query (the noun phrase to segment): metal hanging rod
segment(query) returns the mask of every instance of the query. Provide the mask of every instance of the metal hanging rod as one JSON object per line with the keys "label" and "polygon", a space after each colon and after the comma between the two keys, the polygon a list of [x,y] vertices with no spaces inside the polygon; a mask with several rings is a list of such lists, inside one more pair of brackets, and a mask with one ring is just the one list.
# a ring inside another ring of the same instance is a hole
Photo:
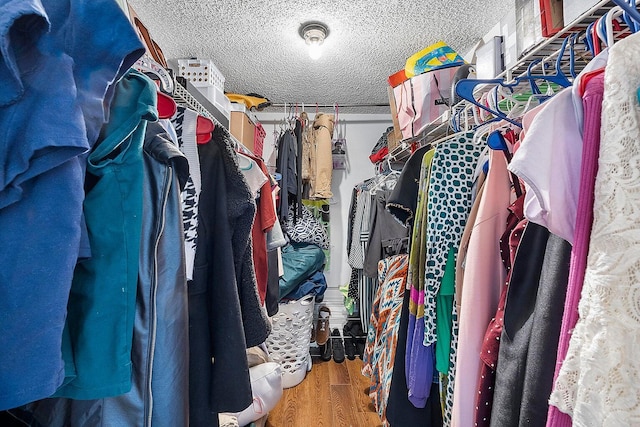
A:
{"label": "metal hanging rod", "polygon": [[389,103],[380,103],[358,104],[319,104],[315,103],[272,103],[270,107],[296,107],[294,106],[302,107],[302,106],[311,108],[315,107],[322,108],[333,108],[337,106],[339,108],[356,108],[379,107],[389,107]]}

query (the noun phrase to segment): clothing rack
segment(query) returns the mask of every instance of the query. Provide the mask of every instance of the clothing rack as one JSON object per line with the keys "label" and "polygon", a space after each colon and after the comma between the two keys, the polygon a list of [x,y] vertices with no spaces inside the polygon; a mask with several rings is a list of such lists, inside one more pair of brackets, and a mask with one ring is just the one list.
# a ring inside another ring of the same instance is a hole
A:
{"label": "clothing rack", "polygon": [[334,107],[343,108],[361,108],[384,107],[389,107],[389,103],[373,103],[351,104],[320,104],[313,102],[307,103],[303,103],[295,102],[293,103],[272,103],[270,107],[286,107],[305,106],[321,108],[336,108]]}
{"label": "clothing rack", "polygon": [[[562,29],[557,34],[545,39],[532,48],[519,60],[512,66],[495,77],[509,80],[526,75],[529,64],[537,59],[541,61],[532,67],[531,71],[539,70],[543,64],[555,60],[561,51],[564,40],[569,34],[585,30],[592,23],[603,16],[619,2],[613,0],[601,0],[596,4]],[[416,140],[428,142],[439,139],[447,135],[450,130],[449,121],[453,113],[466,107],[467,101],[463,100],[452,106],[448,110],[430,123],[421,134],[401,142],[407,142],[406,147]],[[576,63],[576,73],[580,72],[586,64]],[[488,88],[478,87],[477,94]],[[568,66],[569,60],[563,62],[563,68]],[[626,28],[621,34],[629,33]]]}

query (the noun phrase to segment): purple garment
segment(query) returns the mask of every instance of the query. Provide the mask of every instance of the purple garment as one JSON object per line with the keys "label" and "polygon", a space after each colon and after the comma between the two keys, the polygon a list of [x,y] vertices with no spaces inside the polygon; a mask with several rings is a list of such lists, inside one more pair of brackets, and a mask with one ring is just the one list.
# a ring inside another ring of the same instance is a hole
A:
{"label": "purple garment", "polygon": [[[555,382],[568,350],[571,334],[579,318],[578,309],[585,274],[593,216],[594,194],[595,182],[598,166],[598,156],[600,144],[601,115],[604,86],[604,73],[594,77],[587,83],[583,98],[584,117],[583,130],[583,148],[579,195],[573,248],[572,248],[569,280],[562,323],[554,377]],[[570,427],[572,423],[571,417],[561,412],[557,407],[550,405],[548,415],[547,426],[555,426]]]}
{"label": "purple garment", "polygon": [[[434,345],[426,347],[423,345],[424,331],[424,322],[422,317],[418,318],[410,314],[408,326],[407,343],[407,363],[405,370],[409,392],[408,397],[409,401],[417,408],[424,408],[430,395],[433,380],[434,362]],[[415,374],[419,372],[419,376]]]}

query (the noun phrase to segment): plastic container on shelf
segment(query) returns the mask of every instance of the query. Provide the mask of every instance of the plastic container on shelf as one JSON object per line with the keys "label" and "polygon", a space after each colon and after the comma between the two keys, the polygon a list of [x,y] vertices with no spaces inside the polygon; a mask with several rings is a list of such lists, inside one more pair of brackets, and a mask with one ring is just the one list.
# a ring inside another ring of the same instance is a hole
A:
{"label": "plastic container on shelf", "polygon": [[212,85],[221,90],[224,94],[224,86],[225,78],[210,59],[203,59],[191,58],[189,59],[178,59],[177,61],[178,67],[177,74],[187,79],[195,86],[199,87]]}
{"label": "plastic container on shelf", "polygon": [[272,324],[272,330],[266,342],[271,358],[280,364],[283,372],[283,388],[291,388],[303,381],[311,365],[311,357],[309,351],[313,320],[314,297],[310,295],[301,299],[285,303],[280,303],[278,313],[271,318]]}
{"label": "plastic container on shelf", "polygon": [[211,85],[201,86],[197,86],[193,85],[198,89],[198,91],[203,94],[229,121],[231,117],[231,107],[232,105],[230,101],[225,95],[223,91],[216,86]]}

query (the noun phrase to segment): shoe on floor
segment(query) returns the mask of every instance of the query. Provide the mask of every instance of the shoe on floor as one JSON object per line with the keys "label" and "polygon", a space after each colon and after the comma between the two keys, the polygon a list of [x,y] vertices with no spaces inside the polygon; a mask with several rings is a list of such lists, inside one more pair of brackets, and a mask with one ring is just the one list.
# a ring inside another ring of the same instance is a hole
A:
{"label": "shoe on floor", "polygon": [[351,326],[348,322],[343,329],[344,344],[346,356],[349,360],[354,360],[356,357],[356,337],[351,329]]}
{"label": "shoe on floor", "polygon": [[331,334],[331,345],[333,349],[333,359],[336,363],[340,363],[344,362],[345,358],[345,351],[343,342],[342,338],[338,329],[336,327]]}
{"label": "shoe on floor", "polygon": [[321,356],[321,360],[326,361],[330,361],[332,357],[332,347],[330,342],[328,342],[324,344],[319,346],[321,353],[320,358]]}
{"label": "shoe on floor", "polygon": [[330,309],[324,305],[319,308],[317,324],[315,329],[316,337],[316,341],[318,345],[326,344],[329,338],[330,332]]}
{"label": "shoe on floor", "polygon": [[364,357],[364,352],[366,343],[366,339],[357,339],[356,342],[356,356],[363,360]]}

